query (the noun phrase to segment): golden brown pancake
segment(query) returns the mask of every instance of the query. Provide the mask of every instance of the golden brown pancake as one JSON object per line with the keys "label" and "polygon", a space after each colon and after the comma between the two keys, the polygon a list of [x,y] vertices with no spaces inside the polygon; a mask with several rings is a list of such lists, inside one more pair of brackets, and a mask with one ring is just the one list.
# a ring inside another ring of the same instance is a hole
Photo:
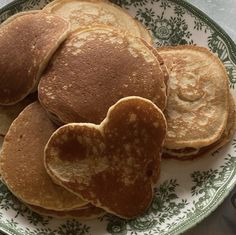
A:
{"label": "golden brown pancake", "polygon": [[71,24],[71,29],[73,30],[91,27],[98,24],[103,24],[117,28],[125,31],[138,37],[143,37],[150,42],[150,35],[139,25],[137,21],[130,16],[126,11],[118,6],[107,1],[101,0],[56,0],[46,6],[43,11],[55,14],[64,18],[68,20]]}
{"label": "golden brown pancake", "polygon": [[1,153],[0,161],[1,175],[6,185],[13,194],[21,200],[32,205],[54,210],[68,210],[82,206],[87,203],[63,188],[53,183],[46,171],[44,165],[44,148],[51,135],[56,129],[53,123],[48,118],[45,112],[38,102],[35,102],[25,108],[13,123],[5,137]]}
{"label": "golden brown pancake", "polygon": [[88,201],[94,205],[123,218],[133,218],[143,213],[151,203],[153,195],[153,181],[159,175],[160,169],[161,152],[166,132],[166,123],[165,118],[160,109],[148,100],[138,97],[127,97],[122,99],[109,109],[107,116],[100,125],[96,125],[87,123],[73,123],[63,126],[53,133],[45,148],[45,167],[50,176],[57,182],[64,187]]}
{"label": "golden brown pancake", "polygon": [[14,105],[8,106],[0,106],[0,134],[1,136],[5,136],[11,124],[19,114],[26,106],[35,101],[36,101],[37,97],[35,94],[34,94],[27,96],[27,97],[18,103]]}
{"label": "golden brown pancake", "polygon": [[105,27],[94,28],[76,32],[71,35],[60,48],[55,55],[51,64],[42,78],[39,84],[38,91],[39,99],[44,108],[50,113],[57,116],[62,123],[79,122],[89,122],[98,124],[104,119],[110,106],[117,102],[120,98],[133,95],[143,97],[149,99],[156,104],[159,108],[163,110],[166,104],[166,88],[164,80],[164,76],[159,62],[151,50],[147,48],[142,39],[122,34],[109,27]]}
{"label": "golden brown pancake", "polygon": [[229,113],[226,127],[222,135],[219,140],[218,140],[214,143],[208,146],[197,149],[192,148],[178,149],[177,150],[171,149],[164,149],[163,157],[168,158],[177,158],[183,160],[190,160],[198,157],[202,157],[206,155],[214,152],[218,149],[222,147],[226,144],[231,141],[235,133],[236,127],[236,114],[235,103],[234,99],[230,93],[229,98]]}
{"label": "golden brown pancake", "polygon": [[69,23],[60,17],[37,11],[16,15],[14,16],[0,27],[0,52],[1,56],[0,65],[0,104],[5,105],[11,105],[20,101],[33,91],[37,85],[41,74],[52,55],[61,43],[66,37],[70,30]]}
{"label": "golden brown pancake", "polygon": [[39,207],[26,204],[27,207],[31,210],[37,213],[45,216],[49,216],[58,218],[63,219],[75,218],[80,219],[92,219],[102,215],[106,213],[105,212],[103,209],[95,207],[91,205],[90,207],[86,208],[78,209],[67,211],[60,211],[50,210]]}
{"label": "golden brown pancake", "polygon": [[224,131],[227,123],[229,104],[229,94],[228,79],[226,71],[221,61],[215,55],[205,48],[194,46],[179,46],[175,47],[160,48],[159,52],[165,63],[169,72],[169,94],[167,106],[165,111],[165,115],[167,120],[168,126],[167,136],[165,142],[165,148],[169,149],[200,148],[207,146],[215,142],[220,138]]}

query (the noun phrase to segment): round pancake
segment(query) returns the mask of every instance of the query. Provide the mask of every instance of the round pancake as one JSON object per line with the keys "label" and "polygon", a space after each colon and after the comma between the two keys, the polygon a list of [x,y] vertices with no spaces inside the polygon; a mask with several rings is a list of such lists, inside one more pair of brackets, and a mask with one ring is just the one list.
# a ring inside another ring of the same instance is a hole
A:
{"label": "round pancake", "polygon": [[99,26],[99,28],[93,28],[81,31],[74,32],[65,42],[56,53],[51,64],[43,76],[39,84],[38,91],[39,100],[44,108],[50,113],[57,116],[59,121],[63,123],[78,122],[89,122],[98,124],[104,119],[109,108],[112,105],[121,98],[132,95],[147,98],[156,104],[159,108],[163,110],[166,104],[166,88],[164,80],[164,76],[159,62],[151,50],[147,48],[142,39],[122,34],[112,28]]}
{"label": "round pancake", "polygon": [[36,101],[37,97],[35,94],[31,94],[33,95],[28,96],[24,99],[18,103],[14,105],[8,106],[0,106],[0,134],[1,136],[5,136],[11,124],[19,114],[26,106],[35,101]]}
{"label": "round pancake", "polygon": [[11,126],[5,138],[1,152],[0,163],[1,175],[9,190],[21,200],[27,203],[41,207],[54,210],[66,210],[80,207],[87,203],[63,188],[53,183],[46,171],[44,165],[44,148],[49,138],[56,128],[52,122],[48,118],[45,112],[38,102],[35,102],[24,109]]}
{"label": "round pancake", "polygon": [[[111,26],[128,32],[138,37],[142,36],[138,22],[134,19],[120,7],[107,1],[101,0],[56,0],[50,4],[46,5],[43,11],[55,14],[61,16],[70,21],[72,30],[90,27],[99,24],[103,24]],[[143,35],[149,40],[147,33]]]}
{"label": "round pancake", "polygon": [[158,107],[148,100],[138,97],[127,97],[120,100],[109,109],[107,116],[100,125],[96,125],[88,123],[71,123],[63,126],[53,133],[45,148],[45,167],[48,173],[57,183],[88,201],[94,205],[123,218],[133,218],[143,213],[148,207],[152,201],[153,193],[154,179],[156,181],[160,171],[161,151],[164,143],[164,139],[166,131],[166,121],[164,115]]}
{"label": "round pancake", "polygon": [[215,142],[215,143],[211,144],[208,146],[197,149],[192,148],[180,149],[174,150],[176,149],[164,149],[163,156],[163,157],[168,158],[177,158],[183,160],[190,160],[198,157],[202,157],[206,155],[214,152],[218,149],[222,147],[226,144],[231,141],[234,135],[236,128],[236,111],[235,102],[233,97],[230,93],[229,98],[229,113],[226,127],[220,139]]}
{"label": "round pancake", "polygon": [[105,214],[105,212],[103,209],[95,207],[91,205],[90,207],[82,209],[78,209],[67,211],[58,211],[45,209],[40,207],[27,204],[25,205],[31,210],[41,215],[55,217],[55,218],[64,219],[76,218],[79,219],[92,219]]}
{"label": "round pancake", "polygon": [[169,94],[168,101],[165,113],[168,125],[168,130],[164,148],[170,149],[199,148],[210,145],[218,140],[224,131],[227,123],[229,104],[229,90],[227,73],[221,61],[215,55],[205,48],[194,46],[180,46],[176,47],[163,47],[158,50],[168,69],[169,73]]}
{"label": "round pancake", "polygon": [[58,16],[52,15],[38,11],[35,11],[27,13],[20,13],[12,17],[0,27],[0,52],[1,56],[0,65],[0,104],[5,105],[11,105],[20,101],[33,91],[37,85],[42,72],[43,71],[52,55],[61,43],[65,39],[69,32],[70,26],[68,22]]}

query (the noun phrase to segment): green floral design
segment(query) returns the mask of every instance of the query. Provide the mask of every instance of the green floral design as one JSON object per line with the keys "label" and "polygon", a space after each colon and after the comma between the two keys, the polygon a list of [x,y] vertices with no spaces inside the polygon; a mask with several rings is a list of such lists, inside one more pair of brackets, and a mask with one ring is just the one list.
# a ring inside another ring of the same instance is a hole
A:
{"label": "green floral design", "polygon": [[[9,227],[18,230],[21,234],[28,235],[56,235],[54,234],[63,235],[75,235],[73,234],[84,235],[89,234],[89,228],[86,224],[82,224],[78,221],[74,220],[69,220],[57,228],[53,230],[49,228],[37,228],[32,231],[28,229],[24,230],[21,228],[19,228],[19,223],[14,220],[15,218],[19,217],[23,217],[31,224],[35,226],[47,226],[53,219],[52,217],[42,216],[34,212],[29,209],[14,196],[7,188],[4,184],[0,182],[0,208],[5,211],[12,210],[15,214],[13,219],[4,221],[4,224]],[[0,220],[3,216],[2,212],[0,214]]]}
{"label": "green floral design", "polygon": [[[27,217],[28,221],[34,225],[43,225],[43,226],[47,225],[50,219],[50,217],[45,217],[41,216],[36,213],[35,213],[30,210],[13,195],[7,188],[3,183],[0,183],[0,208],[3,210],[7,211],[11,209],[11,210],[15,212],[15,214],[14,218],[17,218],[18,216]],[[1,218],[1,214],[0,216]]]}
{"label": "green floral design", "polygon": [[236,66],[235,64],[231,62],[229,55],[227,52],[227,47],[224,42],[217,33],[213,33],[209,38],[208,36],[208,45],[212,52],[216,53],[221,60],[224,64],[226,68],[228,75],[230,83],[230,87],[233,88],[235,87],[236,79]]}
{"label": "green floral design", "polygon": [[191,38],[192,35],[188,28],[188,25],[186,21],[183,17],[186,13],[186,11],[183,7],[176,5],[174,7],[174,12],[176,16],[174,17],[166,17],[166,9],[171,7],[173,3],[169,1],[165,1],[156,0],[151,1],[152,4],[160,2],[160,8],[162,8],[162,12],[156,12],[151,8],[146,7],[147,2],[146,0],[136,1],[117,1],[113,1],[113,2],[125,8],[129,9],[129,6],[133,6],[137,7],[137,12],[135,17],[145,25],[148,29],[152,31],[152,33],[157,40],[156,43],[157,46],[170,45],[174,45],[193,44],[193,40]]}
{"label": "green floral design", "polygon": [[236,164],[236,157],[231,155],[227,155],[229,156],[224,159],[226,160],[225,165],[220,167],[219,169],[214,169],[216,170],[211,169],[207,171],[199,172],[201,171],[196,171],[191,174],[192,179],[195,184],[195,186],[193,186],[191,190],[192,196],[196,196],[201,195],[197,202],[193,202],[196,208],[196,209],[200,209],[205,208],[208,203],[214,199],[214,197],[219,189],[223,186],[225,181],[230,177],[230,172],[232,172],[233,171]]}

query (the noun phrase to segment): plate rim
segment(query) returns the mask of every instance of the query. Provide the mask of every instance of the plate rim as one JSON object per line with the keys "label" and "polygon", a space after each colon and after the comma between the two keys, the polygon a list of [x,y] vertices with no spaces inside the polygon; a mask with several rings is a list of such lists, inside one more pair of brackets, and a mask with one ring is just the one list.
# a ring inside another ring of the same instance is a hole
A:
{"label": "plate rim", "polygon": [[[210,204],[206,207],[204,209],[198,216],[194,216],[192,219],[188,219],[174,229],[164,234],[167,235],[174,235],[183,233],[194,227],[206,218],[219,207],[231,192],[236,185],[236,164],[234,169],[231,173],[231,175],[228,180],[226,184],[218,191],[216,196],[213,201],[215,202]],[[231,59],[236,65],[236,44],[225,30],[216,22],[212,19],[204,12],[195,6],[191,3],[190,3],[185,0],[167,0],[173,3],[181,6],[189,12],[195,16],[199,18],[205,23],[211,27],[215,32],[217,32],[226,44],[227,48],[229,48],[228,52]],[[0,15],[8,11],[12,10],[12,8],[22,5],[31,0],[14,0],[0,9]],[[23,235],[18,231],[11,227],[10,227],[0,222],[0,231],[8,235]],[[216,197],[218,199],[216,202]]]}

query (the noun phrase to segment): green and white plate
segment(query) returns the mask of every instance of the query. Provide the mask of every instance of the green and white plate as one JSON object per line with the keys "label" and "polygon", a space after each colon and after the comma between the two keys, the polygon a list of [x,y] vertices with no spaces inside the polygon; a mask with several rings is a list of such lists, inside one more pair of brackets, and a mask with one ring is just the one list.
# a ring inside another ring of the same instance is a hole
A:
{"label": "green and white plate", "polygon": [[[172,160],[163,160],[161,177],[155,191],[155,197],[149,209],[145,215],[133,220],[125,220],[109,215],[104,216],[90,221],[68,220],[59,220],[48,217],[42,217],[32,212],[16,200],[3,184],[0,184],[0,230],[8,234],[25,235],[84,235],[88,234],[97,235],[104,235],[108,234],[117,235],[124,235],[128,234],[137,235],[178,234],[193,226],[212,212],[225,198],[236,183],[236,135],[234,140],[222,149],[210,156],[187,162]],[[236,98],[236,92],[234,91],[236,80],[236,47],[234,43],[222,29],[204,14],[197,9],[186,2],[181,0],[117,0],[113,1],[125,8],[134,16],[145,24],[153,33],[155,37],[155,42],[157,46],[167,45],[188,44],[198,44],[209,48],[218,55],[225,65],[228,72],[231,90]],[[0,10],[0,22],[3,21],[11,15],[21,11],[41,8],[50,1],[48,0],[17,0]]]}

